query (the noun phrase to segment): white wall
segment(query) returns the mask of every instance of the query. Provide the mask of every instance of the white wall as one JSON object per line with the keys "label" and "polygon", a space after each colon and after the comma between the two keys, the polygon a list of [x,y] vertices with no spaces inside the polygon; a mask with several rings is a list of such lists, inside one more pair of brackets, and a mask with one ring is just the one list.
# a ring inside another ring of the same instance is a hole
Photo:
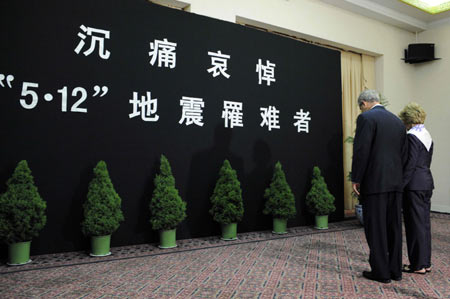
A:
{"label": "white wall", "polygon": [[362,52],[383,55],[376,59],[377,80],[377,89],[381,91],[390,102],[390,110],[398,113],[413,93],[413,70],[401,60],[403,56],[403,51],[415,38],[414,34],[398,28],[364,17],[316,0],[229,0],[225,1],[217,0],[183,0],[191,4],[190,12],[236,23],[237,16],[269,25],[284,28],[301,36],[310,36],[334,45],[352,48]]}
{"label": "white wall", "polygon": [[420,34],[418,41],[425,43],[435,43],[435,56],[443,59],[435,61],[413,65],[411,66],[415,71],[414,83],[415,82],[414,94],[411,99],[423,106],[428,115],[425,124],[432,135],[435,143],[433,159],[431,168],[435,182],[435,188],[432,200],[432,210],[446,212],[450,212],[450,102],[450,85],[449,81],[450,75],[450,38],[450,22],[428,30]]}
{"label": "white wall", "polygon": [[[241,19],[253,20],[255,24],[263,24],[268,27],[272,26],[283,29],[287,32],[302,37],[309,37],[316,41],[356,50],[361,53],[374,54],[376,58],[376,85],[378,90],[384,94],[391,105],[387,109],[397,114],[412,98],[423,104],[425,108],[429,113],[429,119],[427,123],[436,141],[435,157],[433,163],[433,170],[436,180],[436,189],[433,198],[433,210],[450,211],[450,184],[445,182],[450,176],[449,159],[450,145],[445,136],[445,127],[449,123],[444,121],[450,109],[450,104],[444,100],[444,95],[449,92],[449,87],[444,87],[446,79],[450,74],[450,68],[445,59],[428,65],[414,66],[404,63],[401,59],[406,46],[416,40],[414,34],[390,25],[340,9],[317,0],[183,0],[191,5],[190,12],[232,22]],[[437,54],[443,56],[445,51],[450,54],[450,41],[444,37],[450,35],[450,25],[442,29],[438,29],[422,34],[423,39],[429,39],[438,44]]]}

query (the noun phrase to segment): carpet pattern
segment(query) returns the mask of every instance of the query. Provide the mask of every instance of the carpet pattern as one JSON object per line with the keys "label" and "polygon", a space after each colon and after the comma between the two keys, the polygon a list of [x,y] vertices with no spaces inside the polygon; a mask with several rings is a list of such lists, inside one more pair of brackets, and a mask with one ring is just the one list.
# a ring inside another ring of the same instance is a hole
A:
{"label": "carpet pattern", "polygon": [[[248,236],[240,235],[238,241],[222,241],[217,238],[178,241],[179,248],[163,251],[155,248],[153,253],[145,252],[141,246],[136,246],[133,254],[131,249],[113,252],[115,258],[104,262],[86,263],[74,263],[74,259],[57,262],[46,256],[33,257],[34,261],[47,258],[48,263],[23,266],[29,268],[3,267],[0,276],[0,298],[218,298],[450,298],[450,217],[432,217],[432,255],[433,271],[425,275],[404,274],[402,281],[383,284],[367,280],[361,276],[361,272],[368,269],[368,249],[362,228],[353,221],[337,222],[331,230],[319,233],[311,228],[295,228],[282,237],[272,235],[267,231]],[[404,244],[404,263],[407,263],[406,248]],[[67,256],[79,254],[68,252]],[[216,240],[218,244],[208,243]]]}

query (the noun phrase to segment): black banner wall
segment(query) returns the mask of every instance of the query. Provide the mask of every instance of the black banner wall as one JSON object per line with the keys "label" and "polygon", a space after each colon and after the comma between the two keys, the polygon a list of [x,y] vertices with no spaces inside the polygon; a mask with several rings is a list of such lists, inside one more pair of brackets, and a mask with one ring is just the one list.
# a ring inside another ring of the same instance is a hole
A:
{"label": "black banner wall", "polygon": [[82,210],[93,168],[99,160],[105,160],[114,186],[121,198],[125,220],[112,238],[112,246],[157,242],[157,234],[151,230],[148,207],[161,153],[169,159],[181,197],[187,202],[187,218],[177,229],[178,239],[217,235],[221,230],[209,214],[211,195],[223,160],[228,158],[241,183],[245,209],[244,220],[238,224],[238,232],[272,229],[271,217],[262,214],[264,189],[269,185],[275,163],[280,160],[297,202],[297,217],[289,222],[289,226],[311,225],[313,216],[307,213],[304,201],[309,188],[313,165],[320,167],[331,192],[336,198],[337,209],[330,220],[338,220],[343,218],[343,191],[340,56],[338,52],[234,24],[154,5],[142,0],[51,1],[9,0],[0,3],[0,141],[0,193],[6,190],[5,184],[19,161],[24,159],[28,161],[41,195],[47,202],[47,225],[32,243],[32,254],[89,249],[88,240],[81,233]]}

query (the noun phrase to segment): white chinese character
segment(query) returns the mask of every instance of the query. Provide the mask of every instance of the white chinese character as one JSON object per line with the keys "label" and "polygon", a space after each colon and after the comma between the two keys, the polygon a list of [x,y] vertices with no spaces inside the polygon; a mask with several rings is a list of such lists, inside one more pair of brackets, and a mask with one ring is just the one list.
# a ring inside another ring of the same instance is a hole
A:
{"label": "white chinese character", "polygon": [[217,53],[213,52],[208,52],[208,55],[212,56],[211,57],[211,61],[212,67],[206,70],[210,73],[212,72],[213,77],[216,77],[221,74],[227,79],[231,76],[230,75],[226,73],[228,60],[226,59],[230,59],[230,55],[222,54],[220,50]]}
{"label": "white chinese character", "polygon": [[230,121],[230,128],[233,128],[234,126],[238,127],[243,127],[242,118],[243,115],[242,110],[242,103],[238,102],[224,101],[224,109],[222,112],[222,116],[225,120],[225,126],[227,129]]}
{"label": "white chinese character", "polygon": [[203,118],[202,113],[202,109],[204,105],[203,99],[183,96],[180,102],[180,106],[182,106],[182,117],[179,121],[180,125],[186,120],[186,125],[190,125],[194,123],[199,126],[203,126],[205,124],[202,122]]}
{"label": "white chinese character", "polygon": [[133,99],[129,99],[129,103],[133,105],[133,112],[129,115],[129,119],[141,115],[142,120],[154,122],[158,121],[159,117],[156,113],[157,111],[157,99],[151,99],[151,93],[146,91],[146,96],[141,96],[141,100],[138,99],[138,93],[133,91]]}
{"label": "white chinese character", "polygon": [[276,65],[268,60],[266,60],[266,65],[262,65],[261,59],[258,59],[258,63],[256,66],[256,72],[258,72],[258,82],[261,86],[263,80],[267,82],[267,87],[268,85],[269,87],[271,82],[275,82],[276,80],[274,77],[274,73],[275,69],[274,69]]}
{"label": "white chinese character", "polygon": [[297,127],[297,131],[299,132],[303,131],[307,133],[309,133],[309,122],[311,119],[309,116],[310,112],[304,112],[302,108],[299,112],[296,112],[296,115],[293,117],[296,121],[297,120],[293,125]]}
{"label": "white chinese character", "polygon": [[176,55],[175,51],[177,44],[172,42],[168,42],[168,41],[165,37],[163,41],[154,39],[156,40],[154,42],[150,42],[150,47],[152,51],[148,53],[152,58],[149,64],[153,65],[158,58],[158,67],[161,67],[164,63],[164,67],[175,68],[176,64]]}
{"label": "white chinese character", "polygon": [[[74,51],[78,54],[84,46],[86,37],[91,36],[90,48],[83,52],[84,55],[87,56],[91,54],[94,50],[97,43],[99,48],[99,56],[103,59],[109,59],[110,55],[110,51],[105,50],[104,41],[105,38],[108,39],[110,38],[110,31],[88,27],[81,25],[80,28],[83,32],[87,34],[87,36],[79,31],[78,35],[81,39]],[[96,34],[100,36],[92,35]]]}
{"label": "white chinese character", "polygon": [[260,124],[261,127],[265,126],[264,125],[268,126],[268,130],[271,131],[273,127],[275,129],[280,129],[279,122],[279,110],[278,110],[273,106],[269,106],[268,108],[260,107],[261,112],[260,114],[263,120]]}

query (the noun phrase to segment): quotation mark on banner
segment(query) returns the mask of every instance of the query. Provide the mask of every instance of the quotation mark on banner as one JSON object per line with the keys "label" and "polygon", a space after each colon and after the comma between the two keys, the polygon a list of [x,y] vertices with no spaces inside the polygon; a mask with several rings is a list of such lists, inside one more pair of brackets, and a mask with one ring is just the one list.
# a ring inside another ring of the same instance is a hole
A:
{"label": "quotation mark on banner", "polygon": [[[12,75],[7,75],[6,78],[6,82],[10,89],[11,88],[12,88],[11,82],[14,80],[14,76]],[[4,78],[5,80],[5,76],[4,74],[0,74],[0,85],[1,87],[5,87],[4,83],[3,82]]]}
{"label": "quotation mark on banner", "polygon": [[96,97],[100,92],[101,90],[102,92],[103,93],[99,96],[102,97],[108,92],[108,87],[106,86],[104,86],[100,88],[101,87],[97,85],[95,86],[94,87],[95,94],[94,92],[93,97]]}

